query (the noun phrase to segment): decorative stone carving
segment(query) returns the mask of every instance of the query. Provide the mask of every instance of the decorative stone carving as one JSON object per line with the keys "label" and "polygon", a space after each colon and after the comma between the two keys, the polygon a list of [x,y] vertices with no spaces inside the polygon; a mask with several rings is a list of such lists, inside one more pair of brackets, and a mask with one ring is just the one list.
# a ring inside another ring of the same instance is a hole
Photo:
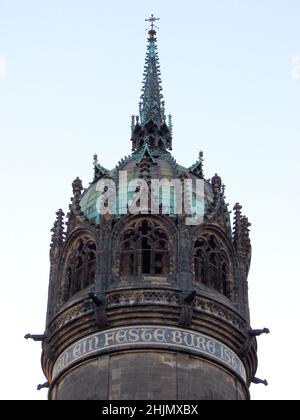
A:
{"label": "decorative stone carving", "polygon": [[153,219],[145,217],[136,219],[128,225],[125,225],[123,230],[118,238],[117,248],[114,259],[113,272],[115,276],[123,277],[122,276],[159,275],[168,276],[173,274],[174,267],[173,258],[174,260],[173,248],[171,240],[172,236],[163,222],[160,223]]}
{"label": "decorative stone carving", "polygon": [[89,286],[94,285],[96,270],[96,245],[94,240],[90,237],[82,235],[74,242],[68,251],[64,267],[62,278],[63,289],[62,290],[62,303],[66,302],[71,297],[79,291]]}
{"label": "decorative stone carving", "polygon": [[194,245],[194,282],[203,284],[218,291],[229,298],[232,298],[233,294],[232,288],[233,280],[232,266],[230,262],[230,257],[225,245],[219,240],[215,234],[206,232],[199,236]]}
{"label": "decorative stone carving", "polygon": [[51,264],[57,264],[64,244],[65,239],[64,222],[64,212],[60,209],[59,209],[56,214],[56,220],[52,229],[51,228],[52,235],[50,249],[50,258]]}

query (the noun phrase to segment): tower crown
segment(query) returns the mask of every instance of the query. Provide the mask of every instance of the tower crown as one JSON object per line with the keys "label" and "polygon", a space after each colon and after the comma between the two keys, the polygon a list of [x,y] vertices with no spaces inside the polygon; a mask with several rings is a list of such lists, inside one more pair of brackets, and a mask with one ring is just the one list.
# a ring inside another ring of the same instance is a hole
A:
{"label": "tower crown", "polygon": [[148,42],[144,70],[144,76],[142,90],[141,100],[139,104],[139,117],[132,117],[132,147],[133,151],[137,151],[141,149],[146,142],[151,147],[158,147],[163,150],[172,149],[172,125],[171,116],[168,118],[168,126],[166,122],[165,103],[163,99],[161,75],[158,52],[156,32],[154,22],[160,19],[152,16],[145,20],[151,22],[151,28],[148,32]]}

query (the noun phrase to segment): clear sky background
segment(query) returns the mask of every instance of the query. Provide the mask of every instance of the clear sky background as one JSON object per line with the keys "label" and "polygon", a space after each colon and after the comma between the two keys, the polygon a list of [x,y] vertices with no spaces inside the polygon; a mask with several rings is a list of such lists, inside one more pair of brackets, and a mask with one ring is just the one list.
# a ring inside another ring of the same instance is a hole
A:
{"label": "clear sky background", "polygon": [[43,333],[48,289],[50,231],[58,208],[68,209],[72,180],[77,176],[82,177],[85,187],[92,179],[93,153],[98,152],[100,164],[108,168],[113,168],[120,158],[130,153],[130,114],[137,114],[146,48],[146,19],[151,13],[160,16],[158,42],[166,109],[174,118],[174,156],[181,164],[189,166],[195,162],[200,149],[204,150],[206,178],[218,171],[227,187],[227,199],[231,207],[238,201],[252,223],[253,256],[249,279],[252,328],[269,327],[272,334],[258,338],[259,352],[258,377],[269,380],[269,387],[254,384],[251,389],[253,399],[300,399],[299,376],[300,229],[299,224],[300,190],[299,184],[300,58],[300,0],[127,0],[0,0],[0,129],[1,211],[0,272],[1,366],[0,399],[46,399],[47,390],[36,392],[36,385],[45,381],[40,365],[40,343],[23,340],[24,333]]}

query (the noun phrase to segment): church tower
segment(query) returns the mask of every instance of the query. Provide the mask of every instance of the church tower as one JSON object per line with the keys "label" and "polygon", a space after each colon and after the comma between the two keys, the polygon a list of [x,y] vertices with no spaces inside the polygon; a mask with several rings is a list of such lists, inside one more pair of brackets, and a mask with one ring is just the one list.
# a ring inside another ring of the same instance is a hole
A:
{"label": "church tower", "polygon": [[249,387],[252,381],[256,382],[257,354],[256,337],[263,331],[251,329],[249,316],[247,279],[251,257],[248,220],[238,202],[233,208],[233,228],[221,178],[217,173],[210,180],[204,177],[203,152],[189,168],[181,166],[171,154],[173,143],[172,117],[166,115],[161,84],[155,21],[153,14],[148,20],[150,24],[141,99],[139,105],[139,116],[132,116],[131,131],[132,151],[111,170],[102,167],[95,154],[93,179],[88,188],[83,188],[81,179],[77,178],[72,183],[73,195],[68,213],[58,210],[52,232],[50,251],[50,274],[46,330],[41,338],[43,342],[42,366],[49,385],[49,400],[77,399],[106,400],[246,400],[250,398]]}

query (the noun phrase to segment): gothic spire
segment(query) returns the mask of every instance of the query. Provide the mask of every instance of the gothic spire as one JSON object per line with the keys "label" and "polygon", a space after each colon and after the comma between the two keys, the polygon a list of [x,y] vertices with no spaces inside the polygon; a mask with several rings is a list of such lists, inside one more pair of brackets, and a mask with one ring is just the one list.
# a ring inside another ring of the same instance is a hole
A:
{"label": "gothic spire", "polygon": [[145,19],[151,23],[151,28],[148,33],[148,43],[145,64],[144,78],[140,106],[140,118],[141,124],[145,124],[148,120],[153,119],[160,126],[166,119],[163,97],[161,93],[162,89],[161,84],[159,59],[158,55],[156,34],[154,22],[159,19],[151,15],[150,19]]}
{"label": "gothic spire", "polygon": [[172,133],[173,125],[171,116],[167,119],[165,111],[165,103],[163,99],[161,83],[161,75],[157,48],[156,27],[154,24],[159,19],[152,16],[145,20],[151,23],[151,27],[148,33],[148,41],[144,72],[144,78],[143,82],[141,100],[139,104],[139,116],[132,116],[131,121],[131,130],[132,152],[140,152],[146,143],[151,149],[155,149],[157,153],[164,152],[168,150],[172,150]]}

